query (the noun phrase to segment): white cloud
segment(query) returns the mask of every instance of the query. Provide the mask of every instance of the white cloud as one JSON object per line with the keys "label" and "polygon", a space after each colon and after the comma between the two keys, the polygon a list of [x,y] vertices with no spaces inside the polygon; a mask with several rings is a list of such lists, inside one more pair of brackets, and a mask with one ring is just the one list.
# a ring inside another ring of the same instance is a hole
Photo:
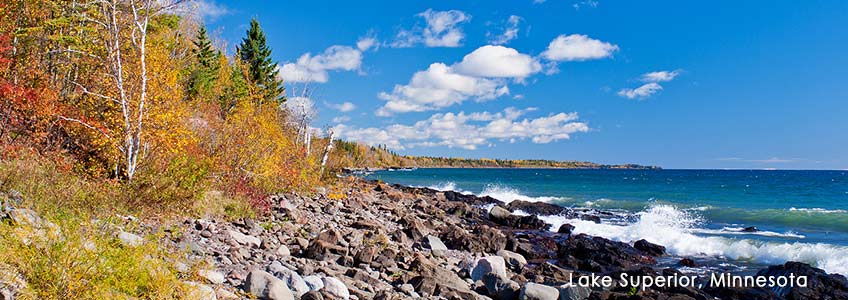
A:
{"label": "white cloud", "polygon": [[628,88],[621,89],[617,94],[620,96],[630,99],[643,99],[659,92],[664,89],[658,82],[667,82],[672,80],[680,74],[680,70],[676,70],[672,71],[658,71],[646,73],[640,76],[639,80],[646,83],[634,89]]}
{"label": "white cloud", "polygon": [[584,0],[586,1],[581,1],[573,4],[572,6],[573,6],[575,10],[578,10],[583,7],[589,7],[593,8],[598,6],[599,4],[599,2],[598,1],[590,0]]}
{"label": "white cloud", "polygon": [[616,45],[591,38],[586,35],[576,34],[570,35],[561,35],[551,41],[547,49],[542,54],[543,57],[552,61],[580,61],[605,58],[612,56],[613,53],[620,48]]}
{"label": "white cloud", "polygon": [[515,15],[511,15],[507,20],[504,30],[502,34],[490,37],[490,43],[496,45],[500,45],[505,44],[514,39],[518,36],[519,30],[519,25],[521,21],[521,17]]}
{"label": "white cloud", "polygon": [[293,63],[287,63],[279,68],[279,76],[288,82],[318,82],[322,83],[327,82],[329,77],[328,71],[352,71],[360,69],[362,61],[362,51],[349,46],[334,45],[326,49],[323,53],[315,55],[308,53],[304,54]]}
{"label": "white cloud", "polygon": [[372,37],[363,37],[358,40],[356,44],[358,50],[362,51],[366,51],[373,48],[375,49],[379,44],[376,38]]}
{"label": "white cloud", "polygon": [[643,99],[648,97],[662,90],[664,88],[656,82],[651,82],[643,85],[637,88],[633,89],[628,88],[622,89],[618,92],[618,95],[630,99]]}
{"label": "white cloud", "polygon": [[525,54],[520,53],[514,49],[502,46],[485,45],[477,49],[465,56],[461,62],[453,66],[456,72],[468,75],[483,77],[498,77],[523,78],[541,71],[542,67],[537,59]]}
{"label": "white cloud", "polygon": [[356,105],[350,102],[344,102],[339,104],[333,103],[326,103],[324,104],[331,108],[337,110],[341,112],[348,112],[352,111],[356,109]]}
{"label": "white cloud", "polygon": [[377,115],[386,116],[396,113],[432,110],[449,106],[460,103],[470,98],[480,101],[493,99],[509,93],[508,87],[500,80],[483,78],[460,74],[448,66],[442,63],[432,63],[427,70],[416,72],[408,84],[404,85],[396,85],[391,93],[381,92],[378,97],[388,102],[377,111]]}
{"label": "white cloud", "polygon": [[439,113],[410,125],[395,124],[380,128],[358,128],[341,125],[334,126],[334,131],[344,138],[374,145],[386,145],[391,148],[400,149],[411,147],[425,147],[442,146],[472,150],[484,145],[488,145],[496,141],[512,142],[526,140],[540,144],[569,139],[572,134],[589,131],[588,124],[579,121],[578,113],[560,113],[532,119],[526,118],[519,120],[522,115],[536,108],[520,109],[508,108],[501,112],[494,113],[482,112],[467,114],[463,112],[455,113]]}
{"label": "white cloud", "polygon": [[222,16],[230,14],[232,12],[226,6],[217,3],[211,0],[198,0],[194,1],[188,1],[180,3],[170,8],[169,11],[182,16],[191,16],[198,17],[202,20],[214,20]]}
{"label": "white cloud", "polygon": [[333,123],[343,123],[348,122],[352,119],[348,116],[336,116],[338,117],[334,117],[331,121]]}
{"label": "white cloud", "polygon": [[415,28],[410,30],[402,29],[396,34],[395,41],[389,45],[398,48],[409,47],[422,42],[427,47],[460,47],[465,35],[459,25],[470,20],[471,16],[459,10],[439,11],[429,9],[416,15],[425,19],[426,25],[422,28]]}
{"label": "white cloud", "polygon": [[680,71],[678,69],[673,71],[658,71],[646,73],[641,76],[640,80],[644,82],[666,82],[672,80],[679,75]]}

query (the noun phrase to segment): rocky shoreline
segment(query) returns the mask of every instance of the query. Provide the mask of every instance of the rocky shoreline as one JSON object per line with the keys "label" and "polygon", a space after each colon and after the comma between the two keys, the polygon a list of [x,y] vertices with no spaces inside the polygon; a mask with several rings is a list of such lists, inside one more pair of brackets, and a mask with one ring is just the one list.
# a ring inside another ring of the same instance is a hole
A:
{"label": "rocky shoreline", "polygon": [[[187,283],[201,299],[401,299],[536,299],[543,300],[568,299],[848,299],[848,283],[843,275],[829,274],[805,264],[789,262],[760,271],[761,275],[796,274],[810,277],[807,288],[673,287],[639,289],[615,285],[591,288],[567,284],[574,278],[591,274],[615,276],[625,273],[634,276],[665,276],[682,275],[677,269],[656,267],[657,259],[666,255],[664,247],[641,240],[631,244],[580,234],[570,234],[573,227],[567,224],[554,231],[536,215],[566,215],[570,217],[599,221],[596,213],[572,210],[548,204],[514,201],[507,205],[493,198],[356,180],[340,200],[323,192],[311,197],[289,194],[272,197],[272,213],[258,220],[246,219],[229,222],[205,219],[186,220],[176,228],[167,228],[160,242],[169,247],[183,250],[186,261],[203,262],[203,270],[190,270],[183,262],[175,262],[175,268],[194,280]],[[146,225],[138,232],[121,232],[118,238],[128,246],[138,246],[139,236],[160,230],[156,225]],[[14,291],[0,283],[0,300],[14,299]],[[694,261],[685,258],[680,265],[693,265]],[[529,215],[513,214],[517,209]]]}

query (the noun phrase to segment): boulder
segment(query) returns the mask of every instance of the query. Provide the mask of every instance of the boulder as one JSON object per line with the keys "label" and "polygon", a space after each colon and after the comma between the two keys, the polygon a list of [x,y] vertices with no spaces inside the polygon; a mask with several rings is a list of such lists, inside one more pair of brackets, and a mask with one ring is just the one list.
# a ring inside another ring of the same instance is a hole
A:
{"label": "boulder", "polygon": [[595,215],[586,214],[582,214],[581,216],[580,214],[580,219],[583,220],[587,221],[591,221],[595,223],[601,223],[601,220],[599,216]]}
{"label": "boulder", "polygon": [[208,300],[217,300],[216,291],[210,286],[195,282],[184,282],[187,289],[187,295],[189,299]]}
{"label": "boulder", "polygon": [[848,281],[845,276],[838,274],[827,274],[824,270],[812,267],[809,264],[797,262],[787,262],[782,265],[771,266],[758,272],[756,276],[789,276],[793,274],[796,276],[807,276],[807,287],[794,286],[790,288],[782,288],[776,287],[771,290],[779,296],[788,299],[848,299]]}
{"label": "boulder", "polygon": [[121,244],[125,246],[126,247],[136,247],[140,246],[143,242],[143,238],[135,234],[123,231],[118,232],[118,239],[120,240]]}
{"label": "boulder", "polygon": [[652,256],[662,256],[665,252],[665,247],[663,246],[651,243],[643,239],[634,242],[634,248],[644,252]]}
{"label": "boulder", "polygon": [[284,281],[289,289],[289,290],[293,292],[296,297],[300,297],[307,292],[311,290],[304,280],[299,274],[292,270],[285,267],[278,261],[274,261],[267,268],[268,272],[272,274],[276,277]]}
{"label": "boulder", "polygon": [[222,273],[212,270],[201,270],[197,272],[199,276],[204,278],[205,279],[210,283],[215,284],[223,284],[225,280],[225,275]]}
{"label": "boulder", "polygon": [[300,299],[301,300],[323,300],[323,297],[321,293],[317,291],[310,291],[302,296]]}
{"label": "boulder", "polygon": [[501,250],[497,252],[497,255],[503,258],[506,262],[509,268],[513,270],[519,271],[527,264],[527,260],[520,254],[511,251],[505,250]]}
{"label": "boulder", "polygon": [[696,262],[693,259],[689,258],[682,258],[678,263],[678,265],[688,267],[693,268],[698,266]]}
{"label": "boulder", "polygon": [[434,256],[443,256],[448,249],[442,241],[437,237],[431,235],[427,235],[424,239],[423,244],[426,248],[430,249]]}
{"label": "boulder", "polygon": [[295,300],[294,296],[287,286],[285,282],[275,277],[271,274],[261,270],[255,269],[248,274],[243,286],[245,292],[250,293],[258,299],[269,300]]}
{"label": "boulder", "polygon": [[568,284],[558,287],[559,293],[559,300],[584,300],[588,298],[592,291],[589,287]]}
{"label": "boulder", "polygon": [[749,226],[751,227],[746,227],[741,230],[741,232],[757,232],[760,230],[755,226]]}
{"label": "boulder", "polygon": [[613,241],[600,237],[594,237],[582,234],[568,236],[568,239],[559,242],[558,259],[557,264],[562,267],[584,271],[606,273],[629,268],[636,265],[651,264],[657,262],[654,258],[626,243]]}
{"label": "boulder", "polygon": [[532,202],[520,200],[514,200],[507,205],[508,210],[514,211],[519,210],[525,213],[533,215],[562,215],[570,213],[569,209],[564,207],[544,202]]}
{"label": "boulder", "polygon": [[315,275],[311,275],[303,277],[304,281],[307,285],[310,291],[318,291],[324,288],[324,284],[321,278],[321,276]]}
{"label": "boulder", "polygon": [[519,300],[555,300],[559,299],[560,293],[558,289],[553,287],[535,283],[529,282],[521,288],[519,296]]}
{"label": "boulder", "polygon": [[490,273],[483,276],[482,280],[488,295],[497,300],[512,300],[518,298],[521,287],[518,283],[512,280]]}
{"label": "boulder", "polygon": [[412,286],[415,291],[420,294],[426,296],[434,296],[437,286],[436,279],[432,277],[428,276],[417,276],[409,280],[408,284]]}
{"label": "boulder", "polygon": [[243,245],[247,245],[258,249],[261,245],[261,241],[259,238],[252,236],[243,234],[243,233],[233,230],[227,230],[226,232],[231,239],[239,244]]}
{"label": "boulder", "polygon": [[289,249],[286,245],[282,245],[277,249],[276,254],[281,258],[286,258],[290,256],[291,254],[290,250]]}
{"label": "boulder", "polygon": [[506,268],[506,263],[503,257],[497,256],[486,256],[488,257],[481,258],[477,260],[476,265],[473,269],[471,273],[471,279],[474,281],[482,280],[486,274],[494,274],[500,277],[508,278]]}
{"label": "boulder", "polygon": [[337,299],[341,299],[346,300],[350,299],[350,293],[348,289],[343,282],[336,278],[332,277],[323,277],[322,280],[324,287],[321,291]]}
{"label": "boulder", "polygon": [[574,228],[576,228],[572,225],[570,224],[563,224],[559,227],[558,232],[558,233],[567,234],[571,234]]}
{"label": "boulder", "polygon": [[512,213],[508,210],[502,207],[498,206],[494,206],[489,212],[489,218],[495,222],[501,224],[499,223],[508,222],[511,216],[512,218]]}

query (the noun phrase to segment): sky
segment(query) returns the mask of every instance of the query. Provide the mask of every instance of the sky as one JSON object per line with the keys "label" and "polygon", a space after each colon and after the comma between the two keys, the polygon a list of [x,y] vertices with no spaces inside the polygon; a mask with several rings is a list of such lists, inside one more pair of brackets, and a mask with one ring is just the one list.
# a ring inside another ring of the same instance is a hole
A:
{"label": "sky", "polygon": [[244,35],[251,17],[259,20],[286,84],[290,108],[314,112],[313,127],[332,130],[336,137],[389,147],[400,154],[481,158],[577,160],[611,164],[632,163],[678,168],[848,169],[848,1],[635,1],[583,0],[391,1],[239,1],[203,0],[197,10],[217,41],[231,52]]}

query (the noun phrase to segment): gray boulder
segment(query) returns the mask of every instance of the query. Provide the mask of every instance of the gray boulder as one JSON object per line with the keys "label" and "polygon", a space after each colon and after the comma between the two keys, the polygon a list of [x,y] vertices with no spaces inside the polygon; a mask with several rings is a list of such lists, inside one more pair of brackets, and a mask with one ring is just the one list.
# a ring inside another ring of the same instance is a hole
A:
{"label": "gray boulder", "polygon": [[257,299],[270,300],[295,300],[294,296],[287,286],[285,282],[262,270],[255,269],[248,274],[244,284],[244,291],[257,297]]}
{"label": "gray boulder", "polygon": [[558,287],[559,291],[559,300],[584,300],[588,298],[592,291],[591,288],[587,287],[568,284]]}
{"label": "gray boulder", "polygon": [[267,268],[268,272],[272,274],[285,282],[290,290],[294,293],[296,297],[300,297],[304,294],[310,291],[310,288],[301,276],[294,271],[285,267],[278,261],[274,261]]}
{"label": "gray boulder", "polygon": [[521,287],[518,283],[512,280],[504,278],[494,274],[486,274],[482,280],[488,294],[495,299],[500,300],[512,300],[518,297]]}
{"label": "gray boulder", "polygon": [[504,258],[497,256],[487,256],[489,257],[480,258],[477,262],[471,273],[471,279],[474,281],[482,280],[484,275],[489,274],[494,274],[504,278],[508,278],[506,268],[506,264]]}
{"label": "gray boulder", "polygon": [[350,300],[350,293],[348,289],[343,282],[336,278],[332,277],[323,277],[322,281],[324,285],[323,292],[324,292],[337,299]]}
{"label": "gray boulder", "polygon": [[434,256],[438,257],[443,256],[448,249],[442,241],[437,237],[431,235],[427,235],[424,239],[424,246],[431,250]]}
{"label": "gray boulder", "polygon": [[501,250],[497,252],[497,255],[503,258],[506,262],[509,267],[513,270],[519,271],[527,264],[527,260],[520,254],[511,251],[505,250]]}
{"label": "gray boulder", "polygon": [[308,287],[310,291],[318,291],[324,288],[324,284],[322,280],[321,276],[315,275],[304,276],[303,278]]}
{"label": "gray boulder", "polygon": [[560,293],[558,289],[553,287],[535,283],[529,282],[521,289],[519,296],[519,300],[556,300],[560,298]]}
{"label": "gray boulder", "polygon": [[259,238],[252,236],[243,234],[237,231],[233,230],[227,230],[227,233],[231,239],[242,245],[248,245],[252,247],[259,248],[261,244],[261,240]]}

